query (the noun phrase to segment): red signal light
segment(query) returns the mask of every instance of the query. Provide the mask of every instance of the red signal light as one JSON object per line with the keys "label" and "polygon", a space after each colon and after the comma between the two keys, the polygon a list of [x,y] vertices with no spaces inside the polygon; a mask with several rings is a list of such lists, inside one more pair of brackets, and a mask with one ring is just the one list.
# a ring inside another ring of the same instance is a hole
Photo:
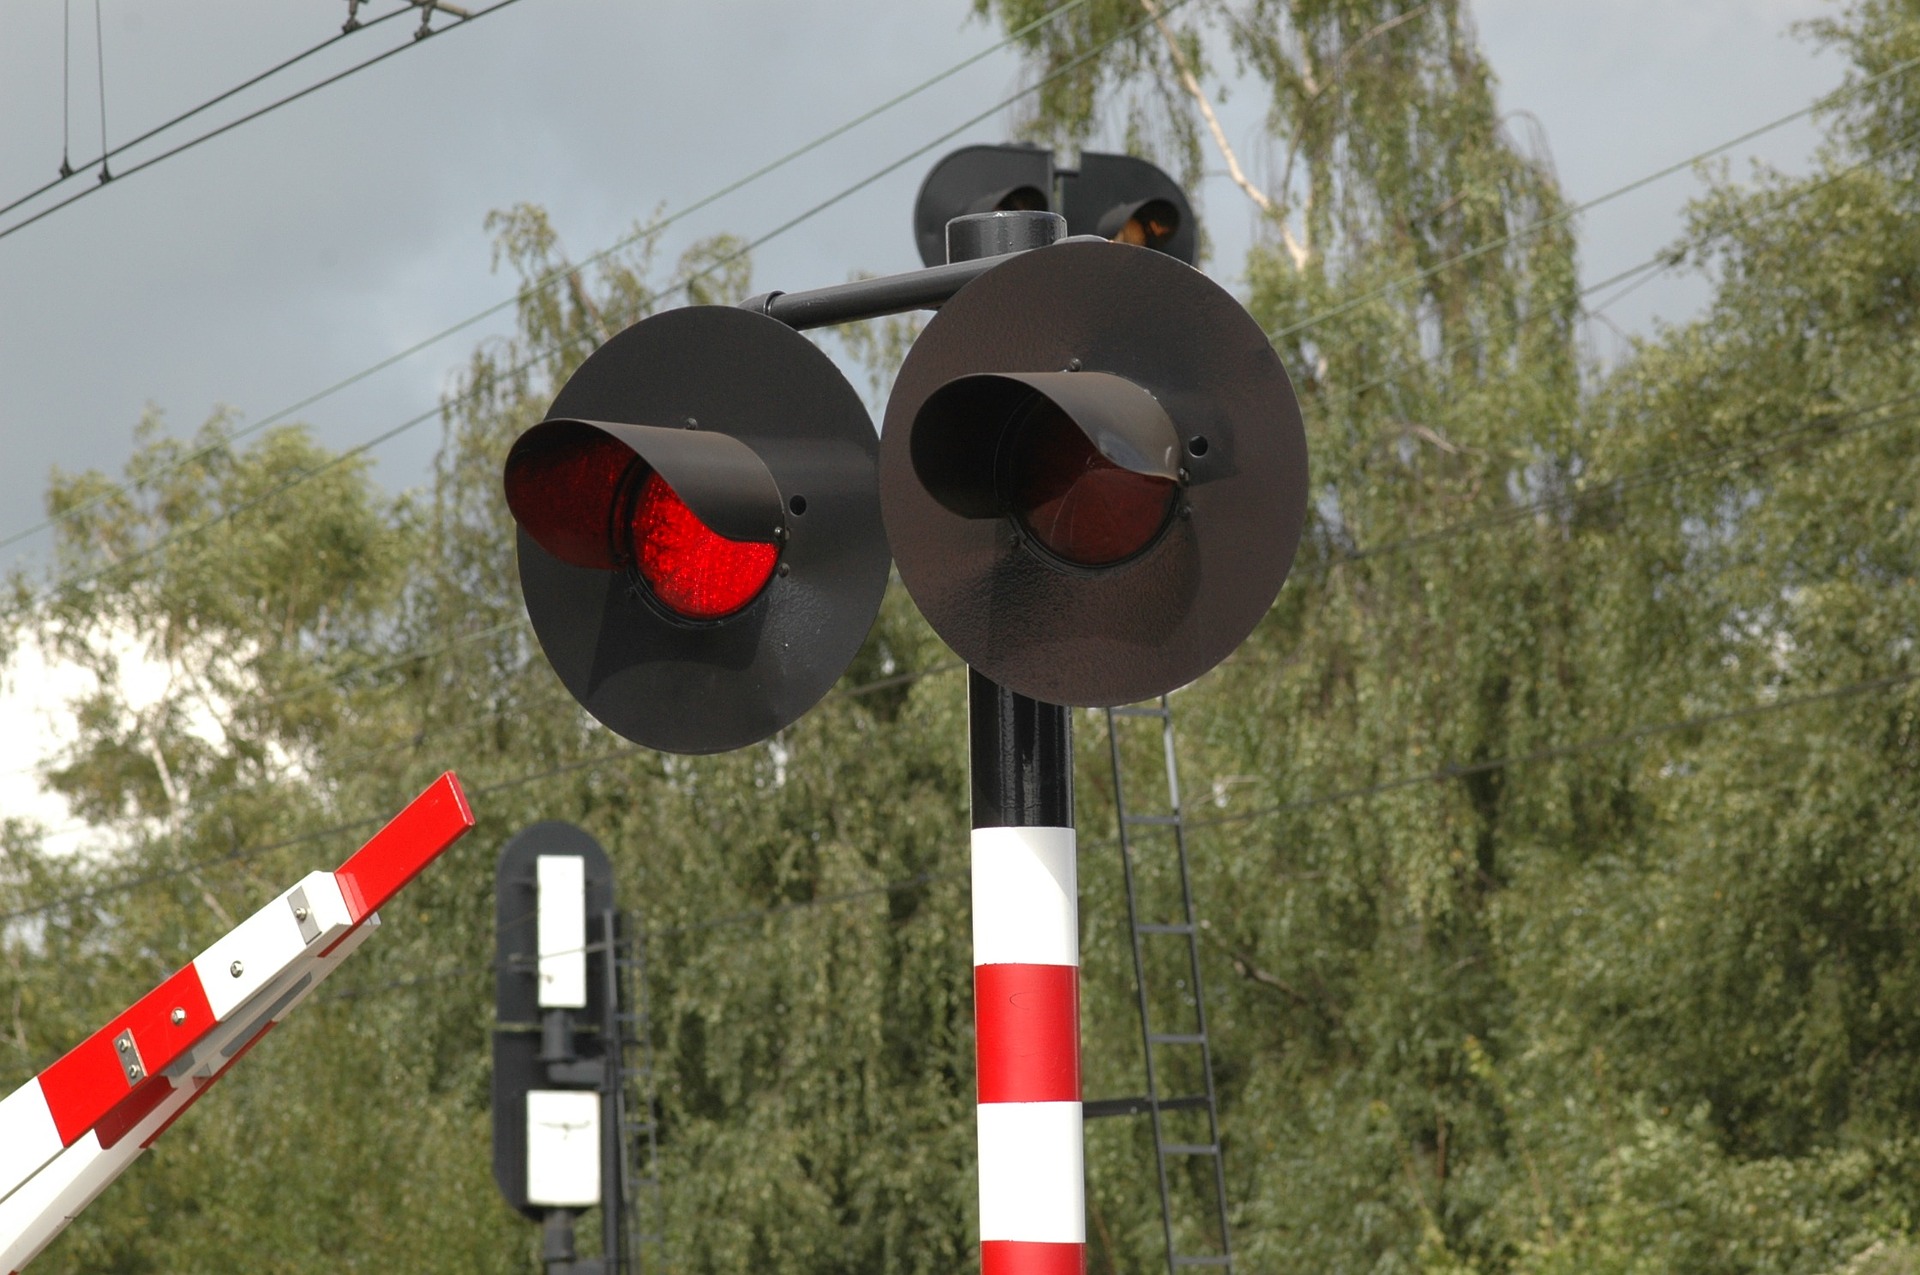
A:
{"label": "red signal light", "polygon": [[737,612],[759,596],[773,576],[780,550],[774,543],[734,540],[721,536],[703,523],[657,472],[648,472],[633,503],[630,525],[631,561],[657,600],[675,615],[694,620],[716,620]]}
{"label": "red signal light", "polygon": [[511,453],[506,470],[506,493],[513,515],[542,549],[572,566],[608,571],[635,570],[656,600],[671,615],[694,621],[717,620],[736,613],[759,596],[775,573],[780,550],[776,543],[730,539],[709,527],[653,468],[625,443],[598,429],[559,422],[524,436]]}
{"label": "red signal light", "polygon": [[1065,411],[1046,397],[1036,394],[1012,441],[1007,489],[1012,511],[1023,529],[1050,553],[1069,564],[1102,568],[1132,558],[1153,544],[1170,519],[1179,490],[1170,478],[1123,469],[1102,455],[1093,442]]}

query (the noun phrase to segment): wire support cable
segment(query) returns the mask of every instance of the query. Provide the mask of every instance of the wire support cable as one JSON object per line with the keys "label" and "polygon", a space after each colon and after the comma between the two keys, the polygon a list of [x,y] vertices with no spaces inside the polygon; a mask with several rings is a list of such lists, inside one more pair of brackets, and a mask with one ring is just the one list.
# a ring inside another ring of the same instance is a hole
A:
{"label": "wire support cable", "polygon": [[[924,80],[733,181],[564,268],[556,269],[523,285],[511,295],[217,441],[171,461],[140,481],[152,482],[331,397],[541,293],[582,268],[592,266],[781,169],[1002,50],[1029,33],[1092,1],[1067,0],[998,42]],[[112,486],[73,507],[0,539],[0,550],[73,518],[137,484],[125,483]],[[407,12],[404,8],[365,25]]]}
{"label": "wire support cable", "polygon": [[[109,172],[107,159],[242,90],[345,37],[344,33],[316,46],[277,67],[128,142],[109,150],[106,145],[103,119],[102,154],[97,160],[102,174],[100,182],[72,194],[0,229],[1,240],[99,191],[103,185],[142,171],[293,103],[416,46],[414,41],[393,47],[141,161],[116,174]],[[494,4],[475,10],[446,29],[452,30],[516,4],[519,0],[497,0]],[[17,207],[67,180],[62,178],[10,203],[5,211]],[[362,25],[366,27],[410,10],[403,9]]]}
{"label": "wire support cable", "polygon": [[[342,32],[296,54],[128,140],[110,148],[103,147],[101,153],[85,161],[77,168],[69,163],[65,145],[66,103],[63,97],[63,148],[62,169],[58,177],[0,206],[0,216],[7,214],[63,184],[81,171],[91,169],[185,122],[240,93],[252,88],[346,38],[349,32]],[[404,7],[360,24],[357,29],[367,29],[411,11]]]}

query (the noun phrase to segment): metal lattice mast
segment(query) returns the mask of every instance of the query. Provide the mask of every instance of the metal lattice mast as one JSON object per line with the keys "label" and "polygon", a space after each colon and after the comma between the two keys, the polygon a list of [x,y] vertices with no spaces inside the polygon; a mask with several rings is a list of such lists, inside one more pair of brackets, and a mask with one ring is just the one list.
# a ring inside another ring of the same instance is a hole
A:
{"label": "metal lattice mast", "polygon": [[664,1207],[659,1168],[657,1119],[654,1104],[654,1063],[646,995],[646,933],[643,925],[636,922],[631,933],[622,933],[615,949],[618,1005],[615,1060],[619,1127],[623,1154],[620,1207],[623,1217],[621,1253],[622,1270],[641,1275],[646,1271],[645,1250],[651,1244],[655,1270],[665,1270]]}
{"label": "metal lattice mast", "polygon": [[[1198,1267],[1233,1269],[1217,1100],[1206,1021],[1201,971],[1170,703],[1164,694],[1157,703],[1112,709],[1107,712],[1115,798],[1147,1088],[1145,1097],[1088,1104],[1088,1117],[1148,1113],[1152,1124],[1156,1168],[1169,1272]],[[1120,723],[1129,718],[1159,722],[1168,796],[1166,813],[1142,813],[1128,807]],[[1214,1203],[1213,1234],[1204,1238],[1209,1252],[1181,1252],[1182,1235],[1175,1221],[1174,1196],[1182,1176],[1168,1164],[1191,1165],[1196,1159],[1208,1162],[1202,1173]],[[1148,971],[1155,965],[1148,949],[1168,941],[1184,944],[1189,995],[1185,1013],[1176,1011],[1173,1021],[1159,1022]],[[1143,899],[1141,854],[1154,853],[1153,840],[1159,841],[1158,853],[1171,859],[1178,891],[1174,920],[1154,919]],[[1168,1127],[1168,1113],[1204,1112],[1204,1141],[1177,1141]],[[1164,1095],[1170,1073],[1196,1083],[1197,1092]]]}

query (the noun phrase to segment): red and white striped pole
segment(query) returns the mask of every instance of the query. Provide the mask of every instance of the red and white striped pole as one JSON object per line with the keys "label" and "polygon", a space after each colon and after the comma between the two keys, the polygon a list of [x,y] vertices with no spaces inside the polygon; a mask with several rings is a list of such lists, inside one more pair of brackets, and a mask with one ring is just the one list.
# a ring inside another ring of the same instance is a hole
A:
{"label": "red and white striped pole", "polygon": [[972,816],[972,883],[977,1047],[980,1232],[982,1275],[1083,1275],[1085,1242],[1083,1136],[1079,1059],[1076,844],[1073,824],[1070,720],[1066,709],[1020,696],[970,670],[969,698]]}

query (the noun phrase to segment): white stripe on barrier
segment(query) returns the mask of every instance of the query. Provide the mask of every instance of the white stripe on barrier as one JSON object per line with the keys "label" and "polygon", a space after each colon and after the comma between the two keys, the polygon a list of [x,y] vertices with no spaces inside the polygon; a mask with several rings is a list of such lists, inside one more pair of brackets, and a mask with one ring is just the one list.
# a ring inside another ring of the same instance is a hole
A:
{"label": "white stripe on barrier", "polygon": [[0,1101],[0,1198],[5,1198],[61,1151],[62,1143],[37,1075]]}
{"label": "white stripe on barrier", "polygon": [[[334,874],[317,870],[214,942],[194,962],[215,1018],[223,1021],[310,947],[321,951],[351,926],[351,919]],[[295,915],[295,895],[303,895],[308,916],[305,923]]]}
{"label": "white stripe on barrier", "polygon": [[1035,827],[975,828],[972,833],[973,963],[1079,965],[1075,833],[1071,828]]}
{"label": "white stripe on barrier", "polygon": [[32,1177],[29,1182],[0,1203],[0,1271],[17,1271],[39,1254],[83,1210],[124,1172],[161,1128],[181,1113],[233,1058],[272,1023],[279,1022],[379,927],[377,913],[322,958],[318,942],[311,952],[257,982],[255,1001],[208,1033],[161,1076],[151,1077],[146,1084],[172,1084],[173,1091],[120,1137],[112,1147],[103,1147],[96,1130],[89,1130]]}
{"label": "white stripe on barrier", "polygon": [[1085,1243],[1082,1110],[1079,1102],[991,1103],[977,1106],[980,1197],[980,1237],[983,1241],[1004,1240],[1057,1243]]}

